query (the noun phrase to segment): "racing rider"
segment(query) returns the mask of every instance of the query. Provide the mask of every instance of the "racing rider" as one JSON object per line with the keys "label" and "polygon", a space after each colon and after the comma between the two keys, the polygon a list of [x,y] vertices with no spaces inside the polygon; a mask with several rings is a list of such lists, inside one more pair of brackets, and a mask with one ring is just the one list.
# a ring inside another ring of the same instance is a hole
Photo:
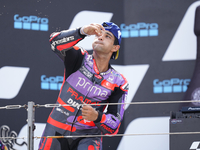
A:
{"label": "racing rider", "polygon": [[[50,40],[51,48],[62,60],[65,66],[63,83],[56,103],[62,105],[59,107],[54,107],[48,118],[46,126],[41,140],[39,150],[46,150],[102,150],[102,138],[98,136],[90,137],[73,137],[73,136],[92,135],[113,135],[117,134],[124,112],[124,104],[114,105],[108,105],[105,111],[106,106],[101,103],[124,103],[127,96],[128,88],[128,83],[124,76],[111,67],[110,62],[109,64],[110,59],[117,59],[121,41],[121,33],[119,27],[115,24],[111,22],[104,22],[102,25],[93,23],[80,28],[51,33]],[[91,55],[84,49],[75,45],[89,35],[95,35],[94,41],[92,44],[93,50],[93,54]],[[48,136],[68,136],[72,136],[71,138],[44,138]]]}

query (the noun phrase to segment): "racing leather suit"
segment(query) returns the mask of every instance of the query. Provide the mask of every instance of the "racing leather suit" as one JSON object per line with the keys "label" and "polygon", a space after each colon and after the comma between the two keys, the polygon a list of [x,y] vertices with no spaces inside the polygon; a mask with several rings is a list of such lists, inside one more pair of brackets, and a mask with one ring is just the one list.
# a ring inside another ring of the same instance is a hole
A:
{"label": "racing leather suit", "polygon": [[[117,134],[121,122],[123,117],[124,109],[125,108],[124,104],[116,105],[108,105],[107,112],[103,112],[107,105],[98,105],[104,103],[124,103],[127,95],[128,89],[128,85],[127,81],[123,75],[119,73],[115,70],[109,65],[109,69],[105,72],[101,73],[98,70],[94,59],[92,55],[89,55],[87,51],[79,47],[75,46],[78,42],[85,38],[85,36],[80,34],[80,28],[70,30],[65,30],[60,32],[52,33],[50,37],[51,48],[63,61],[65,66],[63,83],[56,103],[64,106],[58,107],[54,107],[51,113],[48,118],[46,128],[43,136],[50,135],[50,129],[55,131],[61,135],[97,135],[101,134],[112,135]],[[93,121],[83,120],[81,114],[81,106],[82,102],[89,104],[98,111],[98,116],[97,120]],[[43,148],[44,146],[44,139],[41,143],[43,142]]]}

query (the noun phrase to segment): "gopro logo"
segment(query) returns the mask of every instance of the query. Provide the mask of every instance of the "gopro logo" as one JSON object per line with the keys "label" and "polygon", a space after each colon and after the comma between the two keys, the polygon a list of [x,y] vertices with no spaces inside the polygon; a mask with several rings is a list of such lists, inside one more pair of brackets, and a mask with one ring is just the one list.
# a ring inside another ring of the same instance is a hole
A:
{"label": "gopro logo", "polygon": [[12,99],[17,96],[24,82],[29,71],[29,68],[23,67],[19,67],[5,66],[1,68],[0,69],[0,99]]}
{"label": "gopro logo", "polygon": [[32,30],[48,31],[48,18],[42,18],[35,16],[27,16],[19,17],[19,14],[15,14],[14,17],[14,28],[17,29]]}
{"label": "gopro logo", "polygon": [[187,88],[188,84],[189,86],[190,80],[191,79],[185,79],[174,78],[167,80],[159,81],[159,79],[155,79],[153,82],[154,88],[153,87],[153,92],[157,94],[158,93],[175,93],[186,92]]}
{"label": "gopro logo", "polygon": [[41,89],[46,90],[60,90],[61,86],[62,86],[63,77],[62,76],[50,77],[47,78],[46,75],[42,75],[41,78]]}
{"label": "gopro logo", "polygon": [[158,36],[158,24],[156,23],[149,23],[139,22],[141,23],[127,25],[123,24],[120,25],[122,36],[122,38],[137,37],[141,37],[154,36]]}

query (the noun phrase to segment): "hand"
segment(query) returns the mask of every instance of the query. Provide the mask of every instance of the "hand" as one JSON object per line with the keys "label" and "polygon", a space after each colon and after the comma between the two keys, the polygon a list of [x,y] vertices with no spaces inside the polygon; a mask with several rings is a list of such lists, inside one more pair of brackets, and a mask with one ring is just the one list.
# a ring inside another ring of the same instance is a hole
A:
{"label": "hand", "polygon": [[84,33],[88,35],[93,35],[100,36],[102,34],[102,30],[105,31],[104,27],[103,26],[99,24],[93,23],[94,24],[87,25],[81,28],[81,30],[82,30],[84,31],[80,34],[84,34]]}
{"label": "hand", "polygon": [[89,121],[95,121],[98,117],[98,113],[92,106],[85,104],[84,106],[83,104],[82,111],[82,115],[83,119],[85,119]]}

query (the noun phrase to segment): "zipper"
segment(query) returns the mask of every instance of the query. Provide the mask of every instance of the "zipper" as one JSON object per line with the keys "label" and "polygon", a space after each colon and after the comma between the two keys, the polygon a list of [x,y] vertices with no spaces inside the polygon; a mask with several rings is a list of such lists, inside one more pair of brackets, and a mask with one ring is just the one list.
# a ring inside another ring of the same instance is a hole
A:
{"label": "zipper", "polygon": [[[79,122],[74,120],[78,119],[77,118],[78,113],[79,113],[81,108],[82,108],[82,106],[80,107],[79,108],[76,114],[72,123],[70,124],[72,124],[71,129],[70,135],[71,135],[73,126],[76,122]],[[93,79],[92,77],[93,83],[92,87],[96,84],[95,79],[94,81],[95,75],[94,73],[93,75]],[[90,91],[90,89],[84,97],[82,102],[84,102],[85,98],[86,98]],[[92,88],[91,87],[91,89],[92,89]],[[81,121],[81,120],[80,119],[80,121]]]}

